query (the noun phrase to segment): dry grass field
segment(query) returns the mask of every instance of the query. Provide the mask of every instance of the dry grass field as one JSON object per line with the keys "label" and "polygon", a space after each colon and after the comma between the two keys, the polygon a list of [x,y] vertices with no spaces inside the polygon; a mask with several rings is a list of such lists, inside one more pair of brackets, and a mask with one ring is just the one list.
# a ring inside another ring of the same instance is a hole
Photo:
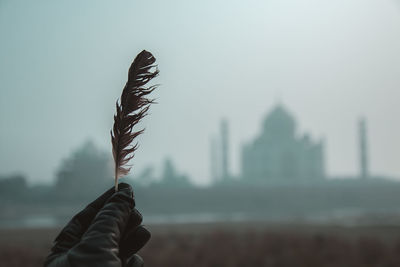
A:
{"label": "dry grass field", "polygon": [[[152,233],[152,238],[143,250],[139,254],[144,258],[146,267],[241,267],[245,266],[254,267],[270,266],[275,267],[292,267],[296,266],[315,267],[366,267],[370,266],[389,267],[400,267],[400,227],[346,227],[324,226],[296,225],[292,224],[276,225],[257,223],[243,223],[228,223],[173,225],[151,225],[147,227]],[[9,229],[0,231],[0,267],[41,267],[44,258],[48,252],[52,241],[60,229]]]}

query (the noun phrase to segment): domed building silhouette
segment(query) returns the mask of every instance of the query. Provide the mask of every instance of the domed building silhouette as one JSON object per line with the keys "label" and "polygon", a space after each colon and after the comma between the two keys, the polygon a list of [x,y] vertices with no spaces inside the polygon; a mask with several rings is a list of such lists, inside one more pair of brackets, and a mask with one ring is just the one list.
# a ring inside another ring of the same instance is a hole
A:
{"label": "domed building silhouette", "polygon": [[300,138],[296,132],[296,122],[293,116],[281,105],[276,105],[266,117],[263,123],[261,132],[255,140],[243,146],[242,157],[242,178],[248,181],[285,181],[289,182],[314,180],[323,179],[325,175],[324,165],[323,146],[322,141],[317,142],[313,142],[307,133]]}

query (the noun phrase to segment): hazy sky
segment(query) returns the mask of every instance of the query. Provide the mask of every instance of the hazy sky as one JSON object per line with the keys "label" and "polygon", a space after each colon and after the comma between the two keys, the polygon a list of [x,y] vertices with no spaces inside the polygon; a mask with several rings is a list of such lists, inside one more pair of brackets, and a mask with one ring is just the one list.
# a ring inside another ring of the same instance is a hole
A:
{"label": "hazy sky", "polygon": [[171,156],[180,170],[190,175],[198,184],[209,181],[209,137],[218,131],[220,118],[225,117],[230,121],[232,170],[236,174],[239,170],[241,144],[253,139],[259,131],[262,119],[279,99],[298,119],[299,133],[308,132],[316,139],[324,137],[326,141],[326,164],[329,175],[353,175],[358,173],[356,122],[361,115],[368,119],[371,168],[373,174],[400,176],[400,5],[398,0],[275,0],[132,1],[30,1],[0,0],[0,79],[1,83],[0,108],[0,174],[19,172],[26,174],[31,182],[51,181],[60,162],[87,139],[93,139],[98,146],[108,151],[111,149],[109,131],[112,125],[115,103],[126,80],[127,70],[135,55],[143,49],[151,51],[157,59],[161,75],[156,82],[162,84],[154,95],[159,103],[151,107],[151,114],[145,119],[146,132],[140,139],[140,146],[134,161],[134,174],[150,164],[159,165],[166,156]]}

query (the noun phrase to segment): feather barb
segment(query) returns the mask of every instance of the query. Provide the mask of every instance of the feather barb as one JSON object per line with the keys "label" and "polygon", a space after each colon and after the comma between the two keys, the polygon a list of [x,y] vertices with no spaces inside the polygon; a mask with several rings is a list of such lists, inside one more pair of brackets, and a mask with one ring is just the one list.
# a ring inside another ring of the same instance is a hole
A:
{"label": "feather barb", "polygon": [[154,64],[156,59],[150,52],[144,50],[138,54],[129,68],[128,79],[121,95],[120,100],[116,102],[116,112],[114,116],[114,124],[111,133],[112,152],[115,165],[114,175],[115,181],[115,190],[118,191],[118,179],[128,174],[132,166],[128,165],[129,161],[134,157],[134,153],[138,147],[138,143],[132,144],[136,137],[143,133],[144,129],[138,130],[133,129],[147,114],[150,104],[154,103],[153,99],[149,99],[148,96],[157,86],[145,86],[148,82],[158,75],[159,72],[157,66]]}

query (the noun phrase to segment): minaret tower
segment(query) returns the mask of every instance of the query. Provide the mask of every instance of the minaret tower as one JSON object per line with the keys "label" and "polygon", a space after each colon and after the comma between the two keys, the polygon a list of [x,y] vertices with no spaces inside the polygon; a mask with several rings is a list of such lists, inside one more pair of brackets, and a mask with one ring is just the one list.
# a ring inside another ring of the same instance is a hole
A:
{"label": "minaret tower", "polygon": [[221,122],[221,172],[222,178],[225,179],[230,177],[229,170],[228,171],[229,165],[229,138],[228,121],[224,118]]}
{"label": "minaret tower", "polygon": [[359,121],[359,146],[360,166],[360,177],[365,179],[369,177],[368,154],[367,135],[366,122],[365,118],[361,118]]}
{"label": "minaret tower", "polygon": [[213,183],[219,182],[218,181],[221,175],[220,174],[220,168],[219,152],[218,139],[214,136],[212,136],[210,140],[210,161],[211,179]]}

